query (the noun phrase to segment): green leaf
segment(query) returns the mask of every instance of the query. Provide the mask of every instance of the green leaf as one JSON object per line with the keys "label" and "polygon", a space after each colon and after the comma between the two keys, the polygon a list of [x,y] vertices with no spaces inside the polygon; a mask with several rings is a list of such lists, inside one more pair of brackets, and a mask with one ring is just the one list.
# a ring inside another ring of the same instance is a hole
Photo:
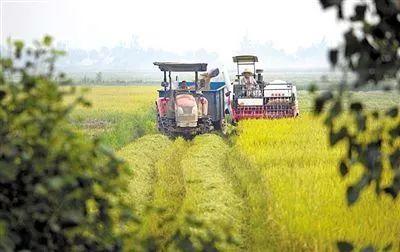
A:
{"label": "green leaf", "polygon": [[394,199],[396,199],[398,194],[398,190],[397,190],[393,187],[392,186],[384,188],[384,192],[387,194],[388,194]]}
{"label": "green leaf", "polygon": [[390,108],[386,113],[387,116],[394,118],[398,116],[399,112],[399,111],[398,107],[392,107],[394,108]]}
{"label": "green leaf", "polygon": [[398,149],[394,150],[389,156],[389,159],[391,166],[392,169],[398,169],[400,165],[400,149]]}
{"label": "green leaf", "polygon": [[366,130],[367,128],[367,117],[363,115],[359,114],[357,114],[356,119],[358,130],[362,132]]}
{"label": "green leaf", "polygon": [[330,133],[329,141],[332,146],[336,144],[340,141],[347,137],[348,135],[348,131],[346,127],[344,125],[339,131],[335,133],[333,130]]}
{"label": "green leaf", "polygon": [[309,84],[308,91],[312,94],[314,93],[318,90],[318,86],[315,84],[311,84],[310,86]]}
{"label": "green leaf", "polygon": [[13,67],[13,63],[12,59],[8,58],[1,58],[1,65],[4,69],[3,70],[9,69]]}
{"label": "green leaf", "polygon": [[338,59],[338,50],[336,49],[332,49],[334,50],[330,50],[329,53],[329,59],[332,67],[335,67],[337,65]]}
{"label": "green leaf", "polygon": [[62,228],[68,228],[77,226],[81,222],[84,220],[84,215],[83,217],[82,212],[77,209],[78,210],[64,210],[62,213],[61,220],[61,224]]}
{"label": "green leaf", "polygon": [[362,103],[358,102],[353,102],[355,103],[351,103],[350,108],[351,111],[359,113],[360,112],[363,110],[363,106]]}
{"label": "green leaf", "polygon": [[353,251],[354,248],[352,244],[348,242],[344,241],[341,241],[337,242],[337,247],[340,252],[349,252]]}
{"label": "green leaf", "polygon": [[43,44],[48,47],[51,46],[53,40],[51,36],[47,35],[43,38]]}
{"label": "green leaf", "polygon": [[334,117],[338,116],[342,111],[342,105],[341,101],[336,101],[332,107],[330,113],[331,111],[331,115]]}
{"label": "green leaf", "polygon": [[20,57],[21,59],[22,52],[24,45],[25,44],[21,41],[17,40],[18,41],[14,41],[15,51],[14,53],[15,57],[19,59]]}
{"label": "green leaf", "polygon": [[390,130],[389,133],[392,138],[396,138],[396,137],[400,136],[400,122],[399,124]]}
{"label": "green leaf", "polygon": [[324,91],[320,96],[316,98],[314,107],[314,111],[316,114],[320,114],[322,112],[327,101],[331,100],[333,97],[333,96],[332,92],[328,91]]}
{"label": "green leaf", "polygon": [[353,21],[363,21],[365,17],[365,13],[367,9],[367,6],[364,4],[360,4],[362,5],[357,5],[355,8],[355,15],[350,19]]}
{"label": "green leaf", "polygon": [[348,174],[349,170],[349,169],[345,162],[343,161],[341,161],[339,166],[339,170],[342,177],[346,176]]}
{"label": "green leaf", "polygon": [[386,252],[391,251],[393,246],[391,242],[390,244],[386,245],[383,249],[383,252]]}
{"label": "green leaf", "polygon": [[366,247],[361,249],[361,252],[374,252],[375,250],[373,246],[370,245]]}
{"label": "green leaf", "polygon": [[324,9],[332,7],[341,5],[343,0],[320,0],[320,3]]}
{"label": "green leaf", "polygon": [[14,166],[8,163],[9,162],[1,161],[0,159],[0,182],[4,183],[11,182],[15,180],[18,173],[18,169]]}
{"label": "green leaf", "polygon": [[346,32],[344,36],[345,38],[345,57],[347,57],[349,58],[354,54],[358,53],[360,50],[360,42],[354,34],[352,29],[347,32]]}
{"label": "green leaf", "polygon": [[47,184],[48,182],[49,187],[54,190],[59,190],[62,186],[63,188],[64,183],[64,179],[61,177],[59,176],[58,176],[48,179]]}
{"label": "green leaf", "polygon": [[48,194],[48,190],[42,185],[44,184],[37,184],[34,188],[34,193],[42,196],[46,196]]}
{"label": "green leaf", "polygon": [[347,193],[347,201],[349,206],[353,205],[358,199],[359,197],[360,191],[356,188],[354,186],[350,186],[349,188],[348,186]]}
{"label": "green leaf", "polygon": [[337,15],[338,19],[342,19],[344,18],[343,11],[343,6],[344,5],[340,4],[336,6],[337,8]]}

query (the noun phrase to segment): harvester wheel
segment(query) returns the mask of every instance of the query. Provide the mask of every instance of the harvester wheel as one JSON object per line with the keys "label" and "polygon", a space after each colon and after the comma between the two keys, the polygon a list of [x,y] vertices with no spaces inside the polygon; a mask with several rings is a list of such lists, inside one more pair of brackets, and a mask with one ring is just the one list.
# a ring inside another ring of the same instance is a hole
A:
{"label": "harvester wheel", "polygon": [[224,124],[224,120],[222,119],[213,123],[214,127],[215,130],[219,130],[223,129]]}
{"label": "harvester wheel", "polygon": [[200,127],[200,133],[203,134],[211,132],[213,129],[214,131],[214,126],[212,120],[209,118],[205,119],[204,119]]}
{"label": "harvester wheel", "polygon": [[161,121],[160,116],[161,115],[157,114],[157,127],[159,132],[163,132],[162,126],[161,123],[162,125]]}

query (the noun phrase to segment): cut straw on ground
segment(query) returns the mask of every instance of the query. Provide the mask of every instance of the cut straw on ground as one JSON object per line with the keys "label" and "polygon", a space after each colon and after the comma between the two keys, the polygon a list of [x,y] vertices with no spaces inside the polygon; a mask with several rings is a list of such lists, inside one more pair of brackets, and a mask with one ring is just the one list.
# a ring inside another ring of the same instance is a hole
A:
{"label": "cut straw on ground", "polygon": [[181,161],[182,158],[188,155],[187,151],[189,143],[180,138],[175,141],[170,147],[163,151],[161,158],[155,163],[156,175],[156,181],[154,185],[153,206],[155,209],[146,216],[144,223],[143,231],[145,236],[149,236],[156,237],[160,247],[164,247],[169,238],[170,238],[179,227],[179,224],[176,220],[176,216],[180,209],[185,196],[185,191]]}
{"label": "cut straw on ground", "polygon": [[[230,147],[219,137],[215,135],[203,135],[195,138],[186,155],[181,162],[183,173],[186,196],[183,202],[181,210],[181,217],[191,212],[215,232],[221,231],[226,228],[231,230],[239,245],[228,244],[223,242],[219,244],[221,250],[232,249],[239,249],[243,242],[242,234],[244,227],[243,201],[235,192],[233,185],[224,170],[224,163]],[[195,233],[200,231],[193,228],[191,231]]]}
{"label": "cut straw on ground", "polygon": [[147,135],[121,149],[117,154],[124,159],[129,167],[129,173],[127,193],[124,196],[127,202],[130,202],[134,213],[139,216],[143,215],[147,205],[151,204],[154,189],[154,185],[156,174],[155,163],[159,160],[163,153],[161,150],[166,149],[172,142],[166,137],[162,135]]}

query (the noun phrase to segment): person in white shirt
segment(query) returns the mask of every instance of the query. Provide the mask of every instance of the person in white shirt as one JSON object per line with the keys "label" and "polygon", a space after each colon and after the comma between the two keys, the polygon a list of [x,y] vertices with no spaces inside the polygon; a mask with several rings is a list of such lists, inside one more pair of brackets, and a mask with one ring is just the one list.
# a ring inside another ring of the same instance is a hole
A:
{"label": "person in white shirt", "polygon": [[246,96],[250,96],[254,95],[254,91],[256,88],[257,82],[253,76],[253,74],[251,70],[249,69],[245,69],[242,74],[243,76],[240,82],[241,85],[245,85],[246,89]]}

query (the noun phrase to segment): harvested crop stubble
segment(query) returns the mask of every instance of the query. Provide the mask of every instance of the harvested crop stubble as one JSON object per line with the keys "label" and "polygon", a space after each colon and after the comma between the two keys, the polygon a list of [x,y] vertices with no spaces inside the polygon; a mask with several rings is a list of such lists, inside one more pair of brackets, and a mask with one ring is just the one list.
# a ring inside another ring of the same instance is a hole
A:
{"label": "harvested crop stubble", "polygon": [[141,138],[121,149],[117,154],[125,160],[128,164],[130,173],[127,179],[128,183],[128,188],[127,192],[124,196],[126,201],[132,204],[132,208],[134,213],[140,216],[142,216],[147,205],[152,202],[153,189],[156,173],[155,164],[162,155],[162,150],[166,148],[171,142],[166,136],[160,135],[147,135]]}
{"label": "harvested crop stubble", "polygon": [[155,163],[156,171],[156,182],[154,186],[153,206],[158,209],[163,209],[163,211],[150,212],[146,218],[144,223],[145,227],[144,228],[147,236],[157,237],[160,242],[159,246],[164,247],[169,237],[175,232],[178,227],[179,223],[173,219],[179,211],[185,196],[185,190],[181,163],[181,159],[186,156],[189,143],[179,137],[168,149],[166,149],[160,159]]}
{"label": "harvested crop stubble", "polygon": [[[235,238],[241,243],[242,241],[241,234],[243,231],[244,216],[243,211],[243,203],[240,197],[236,195],[229,177],[224,170],[224,164],[229,148],[218,135],[203,135],[195,138],[191,146],[187,151],[187,155],[183,158],[181,163],[182,167],[186,194],[181,210],[181,217],[187,213],[191,212],[215,232],[219,232],[225,227],[230,228]],[[235,248],[234,245],[228,245],[221,242],[219,245],[221,250],[231,249]],[[193,229],[190,231],[201,235],[201,230]]]}
{"label": "harvested crop stubble", "polygon": [[236,146],[258,166],[262,175],[265,179],[268,190],[269,211],[265,214],[273,219],[277,224],[266,230],[267,234],[276,234],[280,238],[273,247],[281,251],[330,251],[335,250],[336,241],[343,240],[352,242],[359,247],[373,245],[380,249],[392,242],[394,251],[398,251],[400,227],[400,206],[398,201],[392,201],[388,196],[383,196],[379,199],[375,196],[373,186],[364,192],[357,203],[349,209],[346,204],[345,198],[347,185],[357,179],[361,170],[355,169],[350,176],[344,180],[340,178],[337,166],[344,149],[342,145],[332,149],[328,146],[327,133],[320,120],[316,119],[311,116],[303,116],[297,119],[274,120],[244,121],[239,124],[239,135],[236,140]]}

